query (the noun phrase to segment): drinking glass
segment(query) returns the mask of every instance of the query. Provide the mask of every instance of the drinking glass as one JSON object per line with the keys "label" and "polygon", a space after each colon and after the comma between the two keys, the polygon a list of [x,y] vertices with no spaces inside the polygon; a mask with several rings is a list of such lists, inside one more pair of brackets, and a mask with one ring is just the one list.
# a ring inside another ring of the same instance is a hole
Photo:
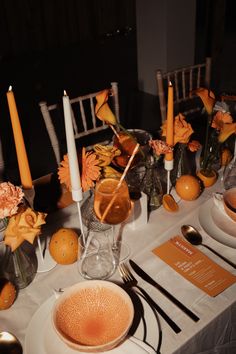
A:
{"label": "drinking glass", "polygon": [[113,239],[112,244],[112,249],[118,263],[118,259],[123,261],[129,254],[129,249],[127,245],[117,239],[115,230],[115,226],[123,223],[128,217],[132,208],[132,203],[130,199],[129,190],[127,185],[125,181],[120,182],[120,178],[105,178],[97,182],[95,190],[94,199],[94,210],[97,218],[102,223],[108,224],[112,226]]}
{"label": "drinking glass", "polygon": [[80,237],[80,241],[78,267],[80,274],[86,279],[102,279],[104,280],[110,278],[116,269],[116,260],[112,251],[111,243],[109,238],[108,231],[94,231],[90,230],[87,237],[86,244],[84,245]]}
{"label": "drinking glass", "polygon": [[236,158],[233,158],[233,159],[226,167],[223,174],[223,185],[225,190],[232,189],[230,188],[236,187]]}

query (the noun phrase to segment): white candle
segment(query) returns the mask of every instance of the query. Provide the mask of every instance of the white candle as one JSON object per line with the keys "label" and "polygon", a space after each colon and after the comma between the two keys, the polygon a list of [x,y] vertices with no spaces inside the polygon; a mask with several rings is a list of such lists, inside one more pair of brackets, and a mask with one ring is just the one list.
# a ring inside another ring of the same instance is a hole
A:
{"label": "white candle", "polygon": [[70,174],[72,193],[72,199],[76,202],[81,201],[83,198],[81,184],[79,166],[78,161],[75,141],[72,122],[70,101],[65,91],[64,90],[63,103],[64,115],[65,125],[67,148],[69,164]]}

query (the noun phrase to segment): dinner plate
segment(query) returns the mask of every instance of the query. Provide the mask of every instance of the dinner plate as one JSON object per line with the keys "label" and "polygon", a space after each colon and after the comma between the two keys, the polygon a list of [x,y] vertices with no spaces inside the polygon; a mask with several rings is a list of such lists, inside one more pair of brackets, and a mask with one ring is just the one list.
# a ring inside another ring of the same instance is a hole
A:
{"label": "dinner plate", "polygon": [[[24,354],[71,354],[82,353],[82,352],[73,350],[66,345],[58,336],[54,330],[51,321],[51,311],[56,298],[54,294],[40,306],[33,316],[27,328],[25,339],[24,348]],[[130,354],[128,353],[143,354],[148,353],[150,354],[155,353],[154,350],[142,341],[143,334],[143,330],[142,325],[136,329],[135,337],[131,337],[125,341],[117,347],[107,352],[107,353],[118,354]],[[156,340],[158,340],[157,324],[155,325],[151,324],[150,328],[154,327],[155,331]]]}
{"label": "dinner plate", "polygon": [[224,231],[217,226],[213,220],[212,213],[212,209],[215,205],[213,199],[211,198],[202,205],[199,210],[199,221],[202,227],[209,236],[210,236],[219,242],[230,247],[235,248],[236,248],[236,237],[233,236]]}

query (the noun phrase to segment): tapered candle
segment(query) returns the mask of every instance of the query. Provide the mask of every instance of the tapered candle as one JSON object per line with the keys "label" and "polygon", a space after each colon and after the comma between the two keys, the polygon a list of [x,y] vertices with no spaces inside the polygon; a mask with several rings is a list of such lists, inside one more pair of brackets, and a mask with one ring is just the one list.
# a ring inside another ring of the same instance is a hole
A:
{"label": "tapered candle", "polygon": [[[171,81],[168,86],[168,96],[167,113],[167,117],[166,136],[166,141],[168,145],[173,146],[174,142],[174,107],[173,98],[174,100],[173,93],[173,87],[171,83]],[[168,161],[172,161],[173,159],[173,152],[172,152],[165,154],[165,160]]]}
{"label": "tapered candle", "polygon": [[71,183],[72,195],[72,199],[77,202],[82,200],[83,198],[81,184],[79,167],[76,149],[76,147],[73,129],[71,111],[71,107],[69,98],[65,91],[64,90],[63,103],[64,114],[65,126],[67,146],[69,165]]}
{"label": "tapered candle", "polygon": [[19,169],[21,182],[23,189],[30,189],[33,187],[31,174],[30,170],[26,151],[23,136],[19,118],[16,104],[13,91],[11,85],[8,92],[7,93],[7,98],[12,126],[14,138]]}

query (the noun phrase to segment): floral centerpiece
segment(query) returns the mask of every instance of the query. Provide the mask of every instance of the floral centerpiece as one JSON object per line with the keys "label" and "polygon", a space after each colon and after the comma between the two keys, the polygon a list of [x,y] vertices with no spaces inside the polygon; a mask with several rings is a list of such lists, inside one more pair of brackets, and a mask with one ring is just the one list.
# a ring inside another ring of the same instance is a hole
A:
{"label": "floral centerpiece", "polygon": [[218,103],[213,92],[204,88],[200,88],[194,92],[201,98],[203,103],[205,110],[207,114],[207,122],[205,139],[202,157],[200,162],[201,168],[198,172],[198,176],[202,179],[203,182],[206,187],[212,185],[216,181],[217,175],[217,168],[219,168],[221,164],[220,162],[222,154],[227,143],[227,141],[231,135],[236,133],[236,123],[234,122],[232,117],[226,106]]}
{"label": "floral centerpiece", "polygon": [[45,219],[47,214],[35,211],[24,204],[24,194],[20,187],[15,186],[9,182],[4,182],[0,184],[0,217],[2,221],[3,219],[6,226],[3,237],[3,242],[6,246],[6,258],[3,271],[4,273],[13,277],[13,281],[21,288],[26,287],[33,278],[36,272],[36,269],[31,261],[27,259],[27,255],[22,252],[21,245],[24,241],[28,241],[31,244],[33,244],[35,237],[41,233],[41,226],[45,223]]}
{"label": "floral centerpiece", "polygon": [[[172,184],[175,185],[176,181],[181,175],[186,174],[194,174],[195,171],[193,171],[188,158],[187,153],[187,149],[191,152],[196,152],[201,147],[200,143],[196,140],[190,140],[191,136],[194,132],[192,128],[191,124],[186,121],[186,117],[180,112],[174,119],[174,167],[170,175]],[[166,137],[166,133],[167,121],[165,121],[161,128],[163,137]]]}

